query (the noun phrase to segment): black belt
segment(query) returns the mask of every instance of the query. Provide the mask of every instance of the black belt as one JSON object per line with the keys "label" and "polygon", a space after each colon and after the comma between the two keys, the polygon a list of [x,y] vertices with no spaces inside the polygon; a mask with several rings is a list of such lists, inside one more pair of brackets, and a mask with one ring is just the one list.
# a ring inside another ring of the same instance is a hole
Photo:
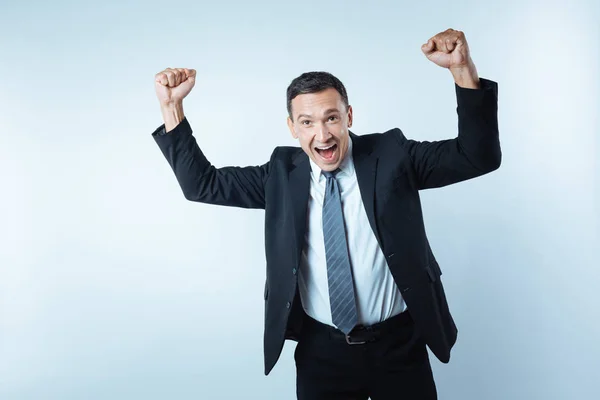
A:
{"label": "black belt", "polygon": [[322,323],[305,314],[306,318],[305,327],[306,330],[314,330],[319,332],[328,333],[332,339],[346,341],[349,345],[364,344],[379,340],[384,334],[394,332],[403,327],[413,324],[413,320],[410,314],[407,310],[382,322],[367,326],[363,325],[358,325],[347,335],[335,327]]}

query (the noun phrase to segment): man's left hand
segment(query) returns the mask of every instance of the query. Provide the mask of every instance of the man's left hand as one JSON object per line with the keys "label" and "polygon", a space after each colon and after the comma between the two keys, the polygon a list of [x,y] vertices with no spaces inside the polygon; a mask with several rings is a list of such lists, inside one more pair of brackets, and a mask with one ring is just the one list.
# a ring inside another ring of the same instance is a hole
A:
{"label": "man's left hand", "polygon": [[450,70],[457,84],[462,87],[471,88],[479,88],[479,78],[474,64],[471,58],[467,41],[463,32],[452,29],[449,29],[430,38],[421,48],[426,57],[437,65]]}

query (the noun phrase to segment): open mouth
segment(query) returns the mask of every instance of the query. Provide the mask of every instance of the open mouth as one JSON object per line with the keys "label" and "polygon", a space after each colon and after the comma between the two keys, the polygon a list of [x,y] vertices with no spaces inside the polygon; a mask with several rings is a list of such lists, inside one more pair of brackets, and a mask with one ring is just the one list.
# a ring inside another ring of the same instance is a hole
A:
{"label": "open mouth", "polygon": [[337,143],[332,145],[320,147],[315,147],[315,149],[319,156],[325,161],[331,161],[334,159],[335,153],[338,147]]}

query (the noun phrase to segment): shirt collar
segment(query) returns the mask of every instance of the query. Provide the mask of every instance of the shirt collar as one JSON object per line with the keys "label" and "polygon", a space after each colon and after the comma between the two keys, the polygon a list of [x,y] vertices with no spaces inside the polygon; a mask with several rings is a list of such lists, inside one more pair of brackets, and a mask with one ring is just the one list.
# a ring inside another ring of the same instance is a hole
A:
{"label": "shirt collar", "polygon": [[[348,150],[344,158],[339,166],[340,171],[337,175],[345,174],[348,176],[352,176],[354,173],[354,169],[352,153],[353,145],[351,136],[349,137],[348,144]],[[309,157],[312,172],[315,177],[319,180],[323,177],[322,171],[318,165]]]}

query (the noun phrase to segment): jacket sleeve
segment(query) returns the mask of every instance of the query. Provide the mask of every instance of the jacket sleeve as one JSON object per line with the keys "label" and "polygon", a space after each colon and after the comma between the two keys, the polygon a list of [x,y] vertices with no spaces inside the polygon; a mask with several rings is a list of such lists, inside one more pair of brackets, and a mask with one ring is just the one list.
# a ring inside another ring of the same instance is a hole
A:
{"label": "jacket sleeve", "polygon": [[211,204],[246,208],[265,209],[265,185],[270,169],[270,162],[257,166],[238,167],[232,166],[217,168],[210,163],[204,155],[192,134],[192,130],[188,120],[184,118],[174,129],[165,134],[164,124],[157,128],[152,134],[157,144],[173,171],[186,199],[193,201]]}
{"label": "jacket sleeve", "polygon": [[396,129],[396,138],[409,154],[413,165],[419,190],[440,187],[463,181],[494,171],[500,166],[502,156],[500,147],[497,111],[498,107],[498,94],[497,83],[480,77],[480,89],[474,89],[462,88],[455,84],[457,100],[458,128],[458,134],[456,138],[432,142],[407,140],[400,130]]}

